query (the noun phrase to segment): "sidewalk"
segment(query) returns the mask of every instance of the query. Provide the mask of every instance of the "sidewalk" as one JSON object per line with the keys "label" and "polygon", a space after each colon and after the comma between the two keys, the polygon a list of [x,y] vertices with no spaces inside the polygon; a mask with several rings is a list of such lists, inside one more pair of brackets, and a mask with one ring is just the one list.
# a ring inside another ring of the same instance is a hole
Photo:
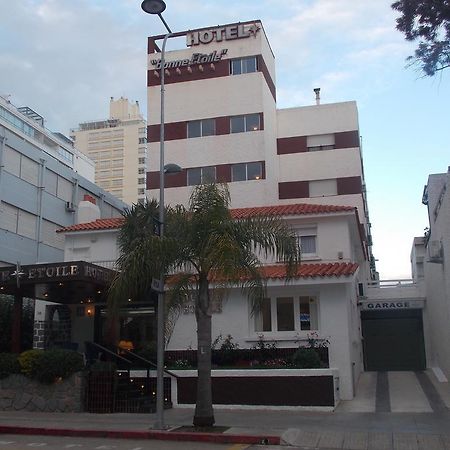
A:
{"label": "sidewalk", "polygon": [[0,434],[29,434],[151,439],[252,444],[262,443],[292,445],[302,448],[319,449],[386,450],[395,449],[416,450],[450,450],[450,411],[427,413],[358,413],[338,412],[328,413],[270,410],[259,411],[245,410],[215,409],[216,427],[226,427],[222,432],[203,433],[194,431],[187,428],[177,431],[178,427],[189,427],[192,423],[193,409],[173,409],[165,411],[165,422],[170,428],[166,431],[152,430],[156,418],[154,414],[100,414],[80,413],[0,412]]}

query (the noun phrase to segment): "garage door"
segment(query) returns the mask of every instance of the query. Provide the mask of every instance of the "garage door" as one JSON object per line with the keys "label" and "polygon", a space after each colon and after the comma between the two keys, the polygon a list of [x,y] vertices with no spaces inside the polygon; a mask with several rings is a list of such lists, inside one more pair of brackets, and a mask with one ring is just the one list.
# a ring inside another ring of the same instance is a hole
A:
{"label": "garage door", "polygon": [[426,366],[423,332],[422,309],[412,309],[397,311],[361,311],[365,371],[424,370]]}

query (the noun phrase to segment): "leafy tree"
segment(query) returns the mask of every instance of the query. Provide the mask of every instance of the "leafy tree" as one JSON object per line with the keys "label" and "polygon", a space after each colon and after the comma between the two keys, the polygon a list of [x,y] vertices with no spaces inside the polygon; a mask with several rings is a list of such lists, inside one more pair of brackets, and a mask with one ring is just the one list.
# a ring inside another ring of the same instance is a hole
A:
{"label": "leafy tree", "polygon": [[417,63],[426,76],[432,76],[444,69],[450,67],[450,0],[398,0],[391,5],[393,9],[400,12],[401,16],[396,20],[397,24],[396,28],[405,35],[406,40],[411,41],[419,40],[414,56],[407,57],[411,63]]}
{"label": "leafy tree", "polygon": [[214,422],[211,386],[211,337],[212,301],[216,295],[222,295],[227,287],[238,285],[247,293],[256,310],[265,296],[265,281],[261,273],[262,259],[274,255],[285,264],[288,279],[294,274],[301,258],[294,233],[281,218],[260,216],[235,220],[230,213],[230,195],[226,185],[206,184],[194,188],[187,209],[182,206],[168,209],[163,240],[152,234],[146,234],[144,238],[132,239],[133,227],[130,227],[130,235],[126,232],[127,222],[122,230],[128,237],[122,236],[120,242],[127,242],[127,252],[122,254],[118,262],[121,271],[113,284],[110,299],[110,305],[120,303],[124,293],[133,291],[134,287],[149,283],[151,278],[162,271],[175,274],[168,279],[169,291],[166,298],[173,305],[180,301],[193,300],[195,304],[195,314],[197,322],[197,349],[198,373],[196,406],[193,422],[195,426],[212,426]]}

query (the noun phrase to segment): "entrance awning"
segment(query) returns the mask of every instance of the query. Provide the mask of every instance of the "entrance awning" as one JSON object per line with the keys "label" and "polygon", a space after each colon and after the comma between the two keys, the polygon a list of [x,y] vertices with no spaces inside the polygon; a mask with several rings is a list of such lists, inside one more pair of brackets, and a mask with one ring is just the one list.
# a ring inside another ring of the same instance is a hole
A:
{"label": "entrance awning", "polygon": [[71,262],[49,263],[20,266],[19,272],[14,266],[0,268],[0,294],[19,296],[65,304],[90,303],[105,302],[107,291],[116,271],[83,261],[69,261]]}

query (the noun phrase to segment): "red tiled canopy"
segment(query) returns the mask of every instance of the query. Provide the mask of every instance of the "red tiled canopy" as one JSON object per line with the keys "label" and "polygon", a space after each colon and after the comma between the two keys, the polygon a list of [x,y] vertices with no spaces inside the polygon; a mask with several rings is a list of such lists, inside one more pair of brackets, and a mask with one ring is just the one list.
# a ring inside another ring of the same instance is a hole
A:
{"label": "red tiled canopy", "polygon": [[[312,204],[292,204],[288,205],[281,205],[231,209],[231,214],[234,219],[241,219],[256,216],[277,216],[319,214],[354,211],[355,207],[349,206],[321,205]],[[98,219],[92,222],[78,224],[69,226],[56,231],[58,232],[66,232],[83,231],[102,230],[120,228],[125,220],[122,216],[117,218],[103,219]]]}
{"label": "red tiled canopy", "polygon": [[[296,276],[301,278],[328,277],[350,276],[354,274],[358,268],[358,263],[351,263],[337,262],[335,263],[303,263],[299,265]],[[264,266],[262,270],[264,278],[271,279],[284,278],[286,275],[286,270],[284,265],[271,265],[269,266]]]}

